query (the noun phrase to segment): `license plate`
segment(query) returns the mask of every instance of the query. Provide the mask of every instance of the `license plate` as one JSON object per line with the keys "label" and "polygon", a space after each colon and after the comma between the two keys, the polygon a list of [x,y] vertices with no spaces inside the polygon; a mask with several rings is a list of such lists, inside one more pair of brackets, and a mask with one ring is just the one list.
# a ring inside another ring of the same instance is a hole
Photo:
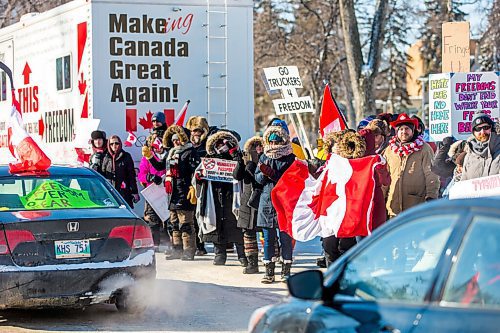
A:
{"label": "license plate", "polygon": [[65,240],[61,241],[55,241],[54,246],[55,244],[55,251],[56,259],[73,258],[82,258],[91,256],[90,249],[90,244],[89,240]]}

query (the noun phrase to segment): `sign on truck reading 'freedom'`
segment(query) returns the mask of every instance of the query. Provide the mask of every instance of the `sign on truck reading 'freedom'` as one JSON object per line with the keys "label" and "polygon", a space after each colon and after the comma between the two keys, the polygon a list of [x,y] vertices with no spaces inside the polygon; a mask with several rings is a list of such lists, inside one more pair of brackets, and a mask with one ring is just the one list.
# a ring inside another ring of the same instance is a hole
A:
{"label": "sign on truck reading 'freedom'", "polygon": [[431,139],[435,141],[441,141],[444,137],[453,136],[457,139],[465,139],[472,133],[471,122],[476,111],[481,111],[489,115],[494,121],[498,121],[499,115],[499,72],[475,72],[473,73],[453,73],[431,74],[429,77],[429,118],[430,124],[429,129]]}

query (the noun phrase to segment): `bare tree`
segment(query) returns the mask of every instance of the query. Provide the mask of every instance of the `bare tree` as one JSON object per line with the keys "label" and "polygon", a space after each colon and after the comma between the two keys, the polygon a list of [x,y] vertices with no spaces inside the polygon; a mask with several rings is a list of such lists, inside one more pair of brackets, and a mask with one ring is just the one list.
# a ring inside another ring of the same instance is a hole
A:
{"label": "bare tree", "polygon": [[366,63],[364,60],[363,53],[355,10],[354,0],[339,0],[340,6],[340,14],[346,55],[350,81],[354,95],[356,118],[358,122],[368,114],[375,112],[375,105],[373,95],[373,84],[378,71],[385,25],[387,0],[377,0],[374,17],[372,23],[369,44],[369,50]]}

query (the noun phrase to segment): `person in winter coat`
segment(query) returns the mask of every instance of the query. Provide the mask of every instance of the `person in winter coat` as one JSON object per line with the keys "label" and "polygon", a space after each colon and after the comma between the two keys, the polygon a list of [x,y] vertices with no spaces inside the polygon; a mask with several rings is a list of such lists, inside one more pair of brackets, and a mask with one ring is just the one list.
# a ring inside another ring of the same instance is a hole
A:
{"label": "person in winter coat", "polygon": [[[385,202],[385,198],[382,187],[385,186],[389,186],[391,182],[390,176],[387,170],[387,165],[378,164],[375,169],[375,186],[373,204],[372,226],[372,230],[376,229],[386,222],[387,214]],[[369,125],[358,133],[365,139],[366,147],[365,156],[375,155],[377,154],[376,143],[377,133],[379,129],[378,125],[372,131],[372,127]]]}
{"label": "person in winter coat", "polygon": [[[206,156],[206,143],[209,130],[209,126],[206,118],[199,116],[193,116],[188,119],[186,124],[186,128],[190,131],[190,141],[197,154],[198,158],[202,158]],[[196,255],[203,255],[208,254],[204,244],[199,236],[199,228],[198,224],[195,218],[195,222],[196,240],[196,246],[197,248]]]}
{"label": "person in winter coat", "polygon": [[423,141],[423,138],[417,134],[418,121],[409,117],[404,113],[400,113],[396,121],[391,122],[391,126],[396,127],[396,134],[390,141],[388,146],[383,155],[387,162],[387,167],[391,177],[391,183],[388,190],[387,201],[387,209],[389,217],[394,217],[403,211],[420,203],[437,198],[440,185],[439,178],[431,171],[431,167],[433,156],[433,152],[429,145]]}
{"label": "person in winter coat", "polygon": [[195,236],[194,221],[195,199],[194,189],[191,185],[191,180],[200,161],[183,127],[176,125],[172,125],[167,128],[163,138],[163,146],[169,149],[166,157],[164,161],[157,161],[152,154],[147,148],[143,147],[143,155],[146,157],[156,170],[165,170],[165,190],[170,197],[169,205],[170,217],[170,222],[173,228],[172,235],[172,252],[166,255],[166,259],[194,260],[195,250]]}
{"label": "person in winter coat", "polygon": [[102,170],[102,166],[103,160],[107,152],[107,146],[106,133],[100,130],[96,130],[91,133],[91,142],[93,153],[90,157],[89,162],[89,167],[94,170],[102,174],[103,174]]}
{"label": "person in winter coat", "polygon": [[243,230],[244,249],[248,264],[243,271],[244,274],[253,274],[259,272],[258,265],[258,248],[256,231],[257,223],[257,210],[249,205],[254,203],[248,201],[252,198],[253,202],[258,197],[258,193],[262,193],[262,186],[255,181],[255,173],[260,156],[263,151],[263,141],[261,137],[256,136],[248,139],[244,146],[243,157],[236,159],[238,163],[233,173],[233,177],[237,180],[243,183],[237,226]]}
{"label": "person in winter coat", "polygon": [[467,141],[467,154],[464,161],[463,170],[461,180],[466,180],[493,175],[500,174],[500,138],[494,129],[496,125],[491,118],[486,114],[482,112],[476,112],[472,121],[472,129],[473,135]]}
{"label": "person in winter coat", "polygon": [[[165,173],[165,170],[157,171],[152,165],[147,158],[143,156],[140,161],[138,179],[143,187],[148,187],[153,183],[160,185],[163,180],[162,178]],[[160,229],[163,224],[163,222],[158,215],[147,201],[145,201],[144,214],[144,219],[151,228],[154,244],[157,248],[160,244]],[[165,152],[160,140],[156,134],[152,134],[150,138],[148,138],[148,142],[151,142],[150,146],[153,151],[153,158],[160,163],[164,158]]]}
{"label": "person in winter coat", "polygon": [[[289,136],[283,125],[270,125],[263,134],[264,148],[264,153],[260,156],[255,176],[255,180],[263,186],[263,191],[260,198],[258,210],[257,226],[262,228],[264,236],[264,256],[263,261],[265,265],[266,269],[265,275],[261,281],[263,283],[272,283],[275,279],[275,263],[278,259],[274,257],[275,253],[275,242],[277,238],[277,229],[278,227],[277,214],[271,200],[271,192],[274,187],[283,174],[293,163],[295,159],[295,155],[293,154]],[[283,262],[281,273],[282,282],[289,278],[292,263],[293,243],[293,238],[284,232],[279,232]]]}
{"label": "person in winter coat", "polygon": [[[210,181],[214,203],[216,220],[215,223],[215,230],[203,234],[201,239],[205,242],[212,242],[214,245],[214,251],[215,255],[213,265],[225,265],[227,258],[227,243],[235,243],[239,261],[243,266],[246,262],[243,241],[243,233],[237,226],[237,220],[232,210],[233,200],[233,184],[226,182]],[[235,159],[239,149],[237,137],[231,131],[223,130],[219,130],[209,136],[206,144],[207,158],[214,158],[226,160],[231,160]],[[206,205],[208,185],[208,181],[200,178],[201,175],[197,174],[197,182],[201,192],[200,205]]]}
{"label": "person in winter coat", "polygon": [[163,138],[165,132],[167,128],[166,120],[165,115],[163,112],[157,112],[152,116],[153,128],[151,134],[158,138]]}
{"label": "person in winter coat", "polygon": [[440,177],[441,184],[441,188],[443,191],[447,187],[454,176],[455,171],[456,167],[456,159],[464,149],[466,144],[467,143],[463,140],[454,141],[456,140],[452,137],[445,137],[442,141],[437,144],[437,148],[432,164],[431,168],[432,172]]}
{"label": "person in winter coat", "polygon": [[[342,130],[344,131],[333,132],[328,134],[323,138],[325,150],[329,156],[332,153],[348,159],[359,158],[365,156],[366,150],[366,143],[360,135],[352,130]],[[357,242],[355,237],[338,238],[334,235],[322,238],[322,244],[325,255],[327,266],[329,266],[345,252],[355,245]],[[372,137],[371,144],[371,153],[373,153],[375,149],[374,139]]]}
{"label": "person in winter coat", "polygon": [[103,160],[102,170],[104,177],[110,181],[115,188],[122,196],[131,207],[140,200],[136,180],[136,175],[134,165],[134,163],[130,154],[122,149],[122,142],[118,135],[112,135],[108,141],[108,150]]}
{"label": "person in winter coat", "polygon": [[[389,128],[389,124],[385,120],[379,119],[375,119],[370,121],[366,127],[371,133],[373,133],[374,138],[375,154],[382,154],[388,145],[389,139],[391,132]],[[371,150],[369,155],[372,155]]]}

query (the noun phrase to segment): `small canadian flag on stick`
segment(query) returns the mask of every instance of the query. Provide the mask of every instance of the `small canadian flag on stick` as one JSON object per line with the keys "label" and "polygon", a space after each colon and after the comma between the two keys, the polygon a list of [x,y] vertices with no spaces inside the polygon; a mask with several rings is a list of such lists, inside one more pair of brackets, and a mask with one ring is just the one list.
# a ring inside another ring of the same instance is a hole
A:
{"label": "small canadian flag on stick", "polygon": [[128,136],[124,144],[125,146],[130,147],[135,144],[136,140],[137,142],[137,138],[132,132],[128,132]]}

